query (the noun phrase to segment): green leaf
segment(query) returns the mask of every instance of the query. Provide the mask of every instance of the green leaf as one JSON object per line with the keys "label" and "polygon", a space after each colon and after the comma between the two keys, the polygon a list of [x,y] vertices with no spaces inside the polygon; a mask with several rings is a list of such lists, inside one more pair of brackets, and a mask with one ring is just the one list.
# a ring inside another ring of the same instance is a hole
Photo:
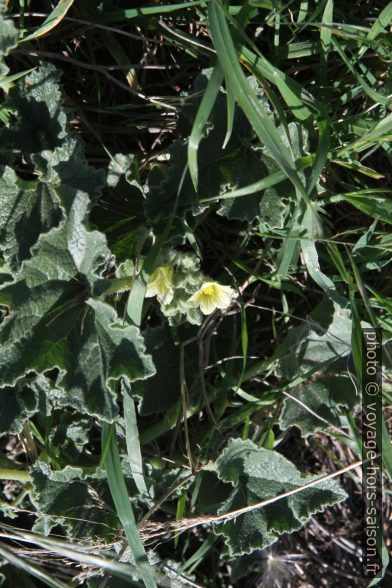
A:
{"label": "green leaf", "polygon": [[28,181],[20,179],[10,167],[5,167],[2,172],[0,180],[0,188],[2,196],[2,206],[0,210],[0,246],[5,259],[13,270],[19,269],[22,261],[30,257],[30,249],[37,241],[40,234],[59,224],[62,216],[57,195],[51,191],[49,186],[43,183],[35,181]]}
{"label": "green leaf", "polygon": [[318,254],[315,241],[318,232],[317,219],[313,210],[309,207],[307,207],[302,222],[302,226],[306,229],[307,235],[305,238],[301,239],[301,246],[303,258],[310,275],[316,283],[333,301],[342,306],[346,304],[345,298],[341,295],[337,291],[334,283],[327,275],[323,273],[320,267]]}
{"label": "green leaf", "polygon": [[122,379],[121,383],[124,407],[124,416],[126,432],[126,440],[128,459],[134,481],[140,494],[146,496],[148,495],[148,491],[143,471],[143,465],[138,430],[136,413],[134,401],[131,392],[130,384],[124,379]]}
{"label": "green leaf", "polygon": [[[262,218],[265,213],[268,198],[270,198],[273,193],[278,202],[278,209],[286,205],[287,211],[287,200],[283,200],[282,195],[287,187],[288,182],[284,182],[283,185],[263,191],[259,190],[256,193],[239,198],[230,198],[226,197],[221,203],[218,214],[229,219],[236,219],[251,222],[257,218]],[[254,183],[261,173],[265,177],[276,172],[277,168],[274,162],[267,156],[259,153],[257,157],[249,147],[243,150],[241,156],[238,156],[233,160],[231,169],[234,178],[239,178],[245,168],[247,171],[247,180],[238,185],[233,180],[224,187],[226,192],[237,190],[241,190],[241,184],[248,185]],[[289,184],[287,195],[291,197],[293,190]]]}
{"label": "green leaf", "polygon": [[[273,160],[260,149],[256,149],[253,143],[254,133],[252,127],[238,108],[233,112],[233,125],[229,140],[223,149],[227,128],[227,102],[225,94],[216,87],[211,85],[212,81],[217,83],[214,77],[210,77],[211,70],[204,70],[202,77],[195,82],[195,97],[183,111],[183,118],[190,117],[189,110],[192,105],[191,113],[199,105],[198,98],[201,91],[205,91],[204,96],[209,96],[208,92],[213,88],[213,102],[208,108],[209,121],[206,125],[206,111],[200,123],[204,136],[197,130],[195,122],[190,140],[195,142],[187,145],[185,140],[174,141],[165,156],[169,161],[153,168],[148,177],[148,191],[146,199],[146,211],[148,216],[153,219],[175,215],[183,218],[188,210],[195,214],[201,213],[206,207],[206,201],[217,200],[221,196],[231,192],[241,190],[278,171],[278,167]],[[225,198],[217,213],[231,219],[244,220],[250,222],[259,216],[259,202],[262,195],[262,189],[257,188],[253,193],[245,194],[240,198]],[[250,87],[265,110],[269,112],[267,101],[254,78],[249,78]],[[193,175],[198,170],[197,192],[194,187],[196,176],[191,177],[187,170],[188,161]],[[174,210],[178,189],[179,197],[176,212]],[[197,112],[203,112],[203,105],[202,101]],[[198,162],[196,167],[195,154],[196,145]],[[212,76],[219,70],[214,69]]]}
{"label": "green leaf", "polygon": [[208,5],[209,23],[212,39],[216,48],[218,59],[231,90],[257,135],[272,157],[290,180],[301,195],[306,198],[305,190],[296,170],[293,155],[283,142],[272,119],[262,104],[258,101],[256,92],[250,85],[241,68],[225,16],[222,4],[219,0],[212,0]]}
{"label": "green leaf", "polygon": [[145,550],[139,534],[132,507],[129,498],[122,471],[118,448],[116,439],[114,435],[114,425],[108,425],[104,423],[102,433],[102,450],[108,443],[108,448],[105,458],[105,466],[108,482],[114,503],[134,558],[136,564],[146,588],[156,588],[153,572],[149,564]]}
{"label": "green leaf", "polygon": [[[193,185],[197,193],[198,187],[198,163],[197,161],[199,145],[202,138],[205,127],[215,103],[224,78],[223,70],[218,62],[213,69],[195,117],[189,138],[188,147],[188,163]],[[227,88],[226,102],[227,120],[227,130],[222,147],[225,148],[231,136],[233,129],[235,109],[235,99],[229,88]],[[238,25],[245,27],[251,9],[245,1],[237,18]]]}
{"label": "green leaf", "polygon": [[36,39],[45,35],[58,25],[67,13],[75,0],[60,0],[56,6],[49,15],[41,26],[37,30],[23,38],[23,41],[30,41]]}
{"label": "green leaf", "polygon": [[39,515],[33,528],[37,532],[47,535],[54,526],[61,525],[66,531],[68,538],[73,539],[91,537],[95,535],[111,538],[113,533],[118,527],[117,518],[111,509],[103,508],[104,503],[111,499],[106,482],[101,479],[104,472],[97,472],[96,476],[85,476],[81,468],[66,466],[63,470],[53,471],[46,462],[38,460],[30,470],[34,494],[34,503]]}
{"label": "green leaf", "polygon": [[360,399],[356,395],[356,389],[351,379],[346,376],[333,375],[321,377],[312,382],[306,382],[290,392],[290,398],[286,396],[278,425],[284,430],[292,426],[297,426],[305,437],[316,432],[325,430],[330,425],[340,426],[341,405],[350,410]]}
{"label": "green leaf", "polygon": [[12,270],[19,269],[22,261],[30,257],[30,249],[37,241],[40,234],[59,224],[69,212],[78,190],[86,192],[94,201],[99,194],[103,181],[103,172],[92,168],[87,165],[79,139],[71,129],[69,113],[62,107],[62,97],[59,87],[59,73],[52,65],[45,65],[34,71],[22,80],[10,91],[5,104],[15,114],[16,120],[13,124],[0,130],[0,138],[3,152],[21,151],[36,177],[30,180],[22,179],[8,166],[0,167],[0,188],[2,195],[2,206],[0,212],[0,246]]}
{"label": "green leaf", "polygon": [[382,446],[382,456],[386,473],[387,473],[390,480],[392,481],[392,445],[391,436],[386,423],[385,418],[383,418],[381,424]]}
{"label": "green leaf", "polygon": [[[89,441],[89,436],[93,422],[92,418],[86,418],[86,416],[71,410],[65,410],[61,405],[60,409],[52,413],[51,428],[46,445],[46,450],[56,457],[56,462],[64,466],[71,463],[74,464],[83,459],[88,459],[89,451],[86,447]],[[54,394],[50,394],[51,398],[55,402]]]}
{"label": "green leaf", "polygon": [[[249,440],[231,439],[217,460],[216,465],[218,477],[223,481],[232,485],[233,489],[229,497],[219,510],[219,515],[266,500],[285,492],[296,489],[318,478],[318,476],[302,475],[293,464],[277,452],[259,448]],[[313,487],[306,488],[288,497],[279,500],[267,506],[253,510],[215,527],[215,532],[225,535],[231,556],[249,553],[256,549],[263,549],[276,541],[280,534],[297,530],[307,523],[312,515],[346,498],[346,494],[335,481],[325,481]]]}
{"label": "green leaf", "polygon": [[[24,78],[9,92],[4,105],[15,114],[16,120],[9,126],[1,129],[0,134],[2,148],[11,147],[21,152],[29,158],[34,154],[40,162],[50,152],[56,151],[66,139],[67,125],[67,115],[61,104],[61,94],[59,86],[60,72],[52,65],[46,63]],[[42,158],[39,154],[44,151]]]}
{"label": "green leaf", "polygon": [[3,57],[7,55],[12,48],[16,47],[18,40],[19,35],[17,30],[14,25],[13,21],[10,19],[5,19],[3,16],[3,2],[0,5],[0,73],[5,73],[9,70],[3,63]]}
{"label": "green leaf", "polygon": [[121,153],[117,153],[111,160],[108,169],[107,178],[106,180],[109,187],[117,187],[123,177],[128,185],[135,187],[142,193],[142,188],[139,176],[137,157],[133,154],[129,154],[125,155]]}
{"label": "green leaf", "polygon": [[180,396],[180,384],[179,379],[176,375],[179,369],[179,350],[175,347],[172,334],[170,328],[166,325],[160,327],[148,328],[143,333],[147,352],[151,355],[156,369],[156,375],[141,382],[134,383],[134,392],[141,397],[140,414],[143,416],[160,413],[168,409]]}
{"label": "green leaf", "polygon": [[26,420],[38,412],[45,415],[48,411],[46,405],[45,398],[48,387],[46,379],[39,375],[37,378],[20,380],[15,386],[5,386],[0,389],[0,436],[6,434],[20,434]]}
{"label": "green leaf", "polygon": [[328,26],[332,24],[333,18],[334,4],[334,0],[327,0],[324,10],[322,18],[322,24],[327,25],[325,28],[321,27],[320,36],[322,50],[325,56],[325,62],[328,52],[330,51],[331,43],[332,32]]}
{"label": "green leaf", "polygon": [[274,188],[267,188],[264,192],[259,204],[260,222],[259,227],[260,233],[270,229],[281,229],[284,227],[287,215],[290,209],[289,203],[289,199],[282,197],[280,193]]}
{"label": "green leaf", "polygon": [[357,195],[354,193],[342,195],[344,200],[345,200],[361,211],[376,219],[380,219],[388,224],[392,224],[392,202],[390,198],[379,196],[373,196],[369,195],[367,196]]}
{"label": "green leaf", "polygon": [[277,362],[276,370],[279,375],[290,380],[320,365],[320,371],[323,366],[346,356],[351,352],[351,317],[348,309],[343,309],[326,299],[320,303],[316,309],[312,312],[307,321],[290,329],[285,340],[277,349],[274,355]]}
{"label": "green leaf", "polygon": [[88,231],[82,223],[88,204],[87,196],[80,194],[76,199],[66,223],[41,237],[33,250],[33,257],[24,263],[23,272],[13,283],[5,285],[0,291],[0,302],[10,308],[10,314],[1,326],[0,341],[5,347],[0,357],[1,385],[12,384],[31,370],[41,373],[46,370],[56,368],[61,372],[58,383],[62,391],[58,401],[64,405],[69,405],[80,411],[111,421],[117,416],[115,380],[125,375],[131,381],[151,376],[155,372],[150,357],[144,354],[145,348],[137,327],[121,325],[114,310],[107,304],[94,298],[94,284],[98,278],[97,272],[109,255],[104,236],[96,231]]}
{"label": "green leaf", "polygon": [[220,66],[216,64],[209,78],[208,83],[197,111],[188,143],[188,164],[193,185],[196,193],[198,189],[198,161],[197,161],[199,145],[202,138],[205,126],[209,118],[220,90],[221,85],[224,77],[223,72]]}

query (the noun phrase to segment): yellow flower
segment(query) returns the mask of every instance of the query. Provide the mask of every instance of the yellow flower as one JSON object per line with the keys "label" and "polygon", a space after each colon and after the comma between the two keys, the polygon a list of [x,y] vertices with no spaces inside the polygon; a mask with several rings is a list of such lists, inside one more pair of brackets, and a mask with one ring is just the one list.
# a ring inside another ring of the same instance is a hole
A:
{"label": "yellow flower", "polygon": [[169,266],[159,266],[151,273],[149,280],[146,293],[146,297],[151,297],[156,296],[161,304],[168,304],[172,301],[174,293],[172,284],[173,274],[173,268]]}
{"label": "yellow flower", "polygon": [[214,282],[204,282],[200,289],[192,295],[188,301],[188,304],[193,307],[200,307],[201,312],[205,315],[211,314],[216,308],[223,309],[227,308],[229,306],[234,295],[234,291],[230,287],[221,285],[221,284]]}

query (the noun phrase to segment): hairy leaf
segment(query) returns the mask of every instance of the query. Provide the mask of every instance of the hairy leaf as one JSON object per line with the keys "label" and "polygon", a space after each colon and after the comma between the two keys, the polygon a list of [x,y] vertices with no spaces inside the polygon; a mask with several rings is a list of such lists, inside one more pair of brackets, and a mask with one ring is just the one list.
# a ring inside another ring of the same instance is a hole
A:
{"label": "hairy leaf", "polygon": [[106,482],[97,478],[103,477],[98,471],[96,476],[86,476],[81,468],[68,466],[61,470],[55,472],[45,461],[37,461],[30,470],[34,492],[34,501],[38,514],[33,530],[47,535],[53,527],[59,525],[63,526],[66,530],[68,537],[72,539],[91,537],[95,536],[112,538],[118,527],[118,522],[115,513],[105,505],[104,501],[108,501],[110,496]]}
{"label": "hairy leaf", "polygon": [[293,398],[286,397],[278,425],[284,430],[294,425],[300,428],[303,435],[307,436],[317,431],[325,430],[329,424],[339,426],[340,422],[339,416],[341,406],[351,409],[359,400],[353,382],[348,376],[336,375],[331,375],[320,378],[313,382],[305,383],[289,393]]}
{"label": "hairy leaf", "polygon": [[62,106],[62,98],[59,86],[59,73],[53,66],[45,65],[34,71],[22,80],[10,91],[5,104],[15,115],[15,122],[0,130],[0,139],[3,152],[21,152],[25,161],[27,174],[33,179],[20,178],[8,165],[0,168],[0,188],[2,195],[2,206],[0,212],[0,246],[12,270],[19,269],[22,261],[30,257],[30,249],[37,242],[39,235],[58,225],[67,216],[79,189],[87,193],[94,200],[98,195],[103,182],[103,172],[95,170],[87,165],[79,139],[70,127],[68,111]]}
{"label": "hairy leaf", "polygon": [[45,414],[49,412],[50,408],[46,401],[46,396],[48,389],[48,385],[46,379],[41,376],[34,378],[27,378],[20,381],[14,386],[5,386],[0,389],[0,436],[6,434],[20,434],[27,419],[38,412],[41,414]]}
{"label": "hairy leaf", "polygon": [[[216,462],[217,472],[220,479],[232,485],[233,489],[228,499],[219,510],[220,515],[273,497],[301,486],[316,479],[317,476],[303,476],[292,463],[277,452],[259,448],[249,440],[231,439]],[[252,510],[216,527],[215,532],[225,534],[231,555],[250,553],[255,549],[263,549],[277,540],[279,535],[286,532],[291,532],[300,528],[308,521],[312,514],[323,510],[327,507],[346,498],[346,494],[335,481],[325,481],[316,486],[307,488],[295,494],[277,501],[265,507]]]}
{"label": "hairy leaf", "polygon": [[18,41],[18,32],[14,25],[13,21],[10,19],[5,19],[3,16],[3,11],[4,7],[3,2],[0,2],[0,74],[4,74],[7,73],[8,69],[3,63],[2,60],[3,56],[6,56],[10,50],[16,46]]}
{"label": "hairy leaf", "polygon": [[82,223],[89,202],[84,194],[76,199],[66,223],[41,237],[30,260],[25,262],[23,274],[11,284],[6,284],[0,291],[0,302],[10,307],[10,313],[0,329],[0,340],[3,345],[0,362],[2,384],[13,384],[27,372],[33,370],[39,373],[52,368],[58,368],[61,372],[59,383],[64,395],[59,402],[91,415],[97,415],[109,421],[113,420],[117,413],[114,383],[121,375],[125,375],[132,381],[154,374],[152,361],[144,352],[144,344],[137,328],[120,325],[115,312],[110,306],[94,297],[94,283],[98,278],[97,271],[109,254],[103,235],[95,231],[88,231]]}

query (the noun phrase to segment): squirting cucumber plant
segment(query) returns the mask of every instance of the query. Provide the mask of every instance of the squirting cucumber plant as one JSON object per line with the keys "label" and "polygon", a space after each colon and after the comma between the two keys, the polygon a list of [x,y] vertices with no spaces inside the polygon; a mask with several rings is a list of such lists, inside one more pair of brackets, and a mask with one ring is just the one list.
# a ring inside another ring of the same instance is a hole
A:
{"label": "squirting cucumber plant", "polygon": [[382,483],[388,488],[381,506],[381,581],[388,581],[388,551],[392,545],[385,528],[391,512],[392,453],[388,429],[391,420],[390,349],[392,299],[390,273],[392,87],[390,77],[392,2],[248,1],[236,4],[226,0],[145,3],[104,0],[98,3],[9,1],[0,3],[0,428],[1,460],[0,578],[3,586],[85,586],[91,588],[138,586],[258,586],[340,585],[342,576],[354,586],[367,586],[372,578],[361,577],[361,391],[363,328],[374,327],[382,335]]}

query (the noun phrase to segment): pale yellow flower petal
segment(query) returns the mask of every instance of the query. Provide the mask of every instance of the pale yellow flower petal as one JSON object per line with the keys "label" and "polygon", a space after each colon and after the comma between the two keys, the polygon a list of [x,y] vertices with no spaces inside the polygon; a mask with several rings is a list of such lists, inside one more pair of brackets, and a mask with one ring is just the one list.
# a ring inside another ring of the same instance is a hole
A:
{"label": "pale yellow flower petal", "polygon": [[201,312],[206,315],[210,314],[217,308],[224,309],[229,306],[234,295],[234,291],[230,287],[222,285],[216,282],[204,282],[200,289],[191,296],[188,301],[188,305],[195,307],[200,307]]}
{"label": "pale yellow flower petal", "polygon": [[189,306],[196,307],[197,307],[200,305],[200,301],[202,296],[201,290],[199,290],[191,296],[188,300],[187,302]]}
{"label": "pale yellow flower petal", "polygon": [[163,304],[168,304],[172,301],[174,294],[172,285],[173,269],[169,266],[159,266],[151,273],[149,280],[146,293],[146,297],[150,297],[157,296],[158,300]]}
{"label": "pale yellow flower petal", "polygon": [[205,315],[208,315],[212,313],[216,308],[216,306],[213,301],[212,296],[204,296],[200,301],[200,308],[201,312]]}
{"label": "pale yellow flower petal", "polygon": [[172,288],[169,288],[164,295],[158,295],[158,299],[162,304],[166,305],[171,303],[173,299],[174,295],[174,292]]}
{"label": "pale yellow flower petal", "polygon": [[225,309],[229,306],[235,292],[230,287],[224,286],[220,286],[215,288],[214,293],[213,299],[214,299],[215,306],[221,309]]}
{"label": "pale yellow flower petal", "polygon": [[156,283],[155,282],[150,284],[148,284],[145,296],[147,298],[156,296],[158,292],[157,289]]}

